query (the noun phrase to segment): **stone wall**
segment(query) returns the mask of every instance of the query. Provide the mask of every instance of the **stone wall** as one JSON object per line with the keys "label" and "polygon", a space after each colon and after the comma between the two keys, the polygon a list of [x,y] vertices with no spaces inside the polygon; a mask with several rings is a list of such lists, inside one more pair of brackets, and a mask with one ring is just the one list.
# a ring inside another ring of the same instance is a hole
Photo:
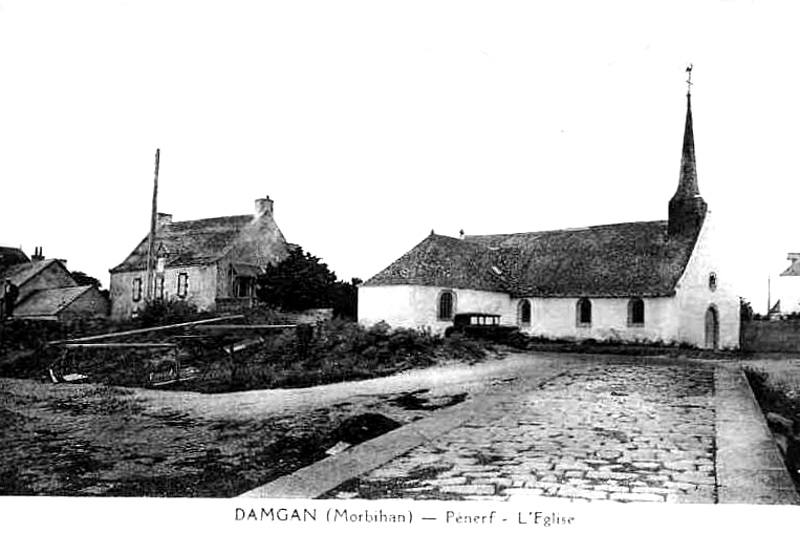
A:
{"label": "stone wall", "polygon": [[784,321],[748,321],[742,322],[741,337],[741,346],[743,350],[755,352],[771,352],[800,353],[800,320],[786,320]]}
{"label": "stone wall", "polygon": [[92,287],[70,304],[61,314],[60,318],[67,321],[85,318],[104,318],[108,316],[109,312],[109,304],[108,299],[104,297],[96,287]]}
{"label": "stone wall", "polygon": [[[166,269],[164,273],[164,300],[181,299],[195,306],[201,311],[213,310],[217,291],[217,269],[213,264],[206,266],[191,266]],[[143,270],[133,272],[120,272],[112,274],[110,286],[110,296],[112,304],[111,315],[112,320],[125,320],[131,318],[133,314],[144,306],[146,290],[146,274]],[[187,294],[185,298],[178,298],[177,293],[178,276],[182,273],[188,274]],[[140,277],[142,281],[142,298],[135,302],[133,298],[133,280]]]}

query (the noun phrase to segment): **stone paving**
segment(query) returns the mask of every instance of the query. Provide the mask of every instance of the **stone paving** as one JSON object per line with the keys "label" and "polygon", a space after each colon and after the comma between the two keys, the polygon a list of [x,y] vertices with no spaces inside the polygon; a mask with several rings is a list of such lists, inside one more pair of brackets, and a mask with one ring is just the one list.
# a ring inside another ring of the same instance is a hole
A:
{"label": "stone paving", "polygon": [[417,447],[374,470],[365,473],[324,494],[322,498],[493,500],[513,501],[531,496],[565,498],[572,500],[636,502],[716,502],[714,381],[714,367],[701,364],[678,364],[661,361],[631,363],[606,361],[570,369],[539,386],[534,380],[523,381],[492,400],[492,404],[464,424]]}

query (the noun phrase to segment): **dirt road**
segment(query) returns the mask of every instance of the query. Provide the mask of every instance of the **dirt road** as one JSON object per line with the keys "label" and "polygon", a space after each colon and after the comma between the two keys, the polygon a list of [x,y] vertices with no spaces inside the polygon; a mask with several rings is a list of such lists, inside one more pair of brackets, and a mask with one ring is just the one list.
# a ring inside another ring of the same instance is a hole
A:
{"label": "dirt road", "polygon": [[324,451],[337,443],[336,428],[346,419],[364,413],[377,413],[402,424],[423,418],[441,407],[469,398],[484,389],[535,371],[537,363],[549,357],[526,354],[504,354],[477,365],[455,364],[411,371],[385,378],[300,389],[258,391],[212,395],[86,385],[41,383],[28,380],[0,379],[0,432],[3,436],[0,451],[0,494],[172,496],[233,496],[326,456]]}

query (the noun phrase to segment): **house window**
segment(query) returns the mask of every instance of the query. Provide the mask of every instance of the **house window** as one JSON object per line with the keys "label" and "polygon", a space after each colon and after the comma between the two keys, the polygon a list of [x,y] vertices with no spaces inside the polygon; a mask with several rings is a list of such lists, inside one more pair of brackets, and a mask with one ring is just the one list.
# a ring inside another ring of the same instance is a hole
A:
{"label": "house window", "polygon": [[237,276],[234,281],[233,296],[237,298],[243,298],[252,296],[255,279],[251,277],[241,276]]}
{"label": "house window", "polygon": [[590,300],[585,298],[580,298],[577,303],[576,310],[577,325],[580,327],[590,327],[592,320],[592,308]]}
{"label": "house window", "polygon": [[177,296],[181,298],[186,298],[188,291],[188,273],[179,273],[177,281]]}
{"label": "house window", "polygon": [[628,304],[628,326],[644,326],[645,320],[645,306],[644,301],[640,298],[632,298]]}
{"label": "house window", "polygon": [[142,278],[134,278],[132,284],[132,301],[137,302],[141,300],[142,292]]}
{"label": "house window", "polygon": [[518,313],[519,323],[522,325],[530,325],[531,321],[531,306],[530,301],[526,299],[521,301],[518,306]]}
{"label": "house window", "polygon": [[163,300],[164,298],[165,281],[164,280],[163,274],[157,276],[156,281],[156,298],[159,300]]}
{"label": "house window", "polygon": [[440,294],[438,305],[438,320],[450,320],[453,318],[455,305],[455,301],[454,292],[446,291]]}
{"label": "house window", "polygon": [[708,283],[710,291],[715,291],[717,287],[717,277],[716,273],[712,272],[709,275]]}

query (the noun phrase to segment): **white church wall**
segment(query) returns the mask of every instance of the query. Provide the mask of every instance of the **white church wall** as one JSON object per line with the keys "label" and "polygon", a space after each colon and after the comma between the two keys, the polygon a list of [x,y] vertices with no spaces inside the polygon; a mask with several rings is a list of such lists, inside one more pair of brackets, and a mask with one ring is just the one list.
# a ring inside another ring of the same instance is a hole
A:
{"label": "white church wall", "polygon": [[441,287],[406,285],[394,285],[372,286],[367,285],[358,287],[358,309],[359,323],[368,327],[383,320],[393,327],[418,328],[430,328],[433,333],[443,333],[446,328],[452,325],[452,320],[438,320],[439,295],[444,291],[450,291],[455,294],[454,313],[480,312],[501,315],[501,323],[510,325],[515,323],[516,311],[512,306],[510,296],[503,293],[465,289],[452,289]]}
{"label": "white church wall", "polygon": [[[714,225],[713,218],[709,210],[692,255],[683,274],[676,287],[676,296],[678,308],[676,313],[680,318],[679,340],[701,348],[706,346],[706,336],[705,323],[707,310],[713,305],[717,310],[719,321],[719,348],[732,349],[739,346],[740,324],[740,307],[739,298],[720,264],[717,246],[718,232]],[[710,287],[710,277],[713,272],[716,278],[716,289]]]}
{"label": "white church wall", "polygon": [[[674,312],[675,305],[672,298],[643,298],[645,308],[645,320],[643,325],[628,325],[628,307],[630,298],[590,298],[592,309],[592,320],[590,326],[578,325],[577,318],[577,298],[530,298],[531,306],[531,323],[527,325],[519,324],[522,331],[530,335],[556,339],[584,339],[665,342],[675,341],[678,328],[677,319]],[[520,300],[514,300],[513,304],[515,311]]]}

